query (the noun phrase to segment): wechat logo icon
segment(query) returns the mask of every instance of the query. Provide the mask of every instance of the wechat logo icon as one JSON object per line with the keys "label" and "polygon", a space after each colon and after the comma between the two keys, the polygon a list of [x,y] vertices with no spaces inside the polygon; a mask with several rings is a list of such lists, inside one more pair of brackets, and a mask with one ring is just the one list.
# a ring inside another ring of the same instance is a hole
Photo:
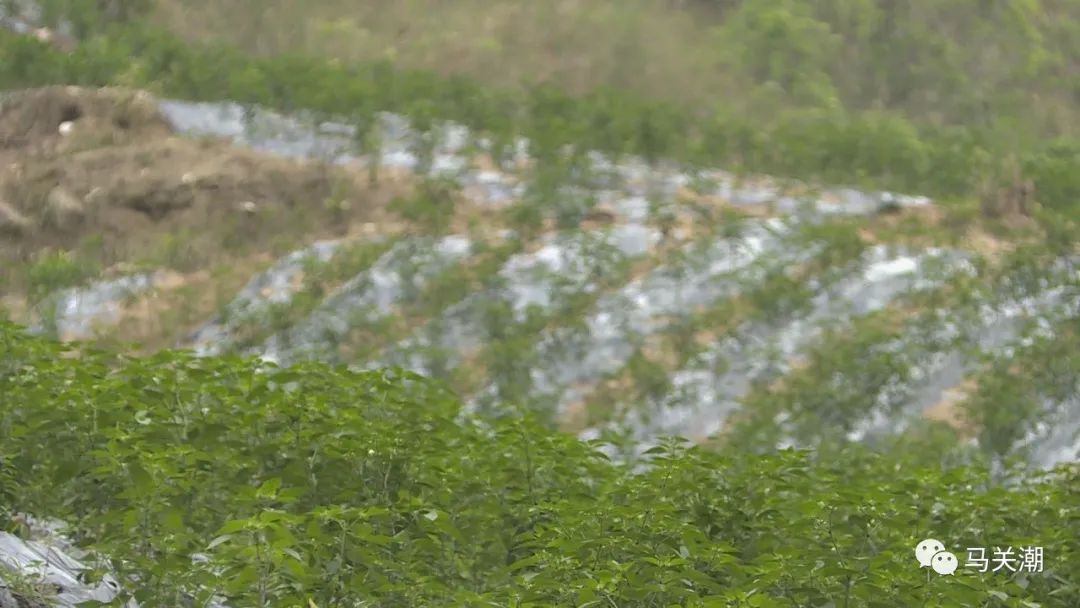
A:
{"label": "wechat logo icon", "polygon": [[915,554],[919,564],[923,568],[929,567],[940,575],[953,575],[959,565],[956,557],[953,553],[946,551],[944,546],[940,541],[933,539],[927,539],[919,542],[915,549]]}

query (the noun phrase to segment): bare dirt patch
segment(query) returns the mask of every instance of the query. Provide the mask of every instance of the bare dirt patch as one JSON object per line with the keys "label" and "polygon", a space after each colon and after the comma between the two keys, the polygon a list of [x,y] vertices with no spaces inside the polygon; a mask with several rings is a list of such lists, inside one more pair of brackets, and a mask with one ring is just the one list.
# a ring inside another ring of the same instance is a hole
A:
{"label": "bare dirt patch", "polygon": [[[153,97],[144,92],[115,88],[89,89],[78,87],[53,86],[16,92],[5,95],[0,102],[0,148],[7,150],[18,149],[56,152],[71,148],[93,137],[106,138],[116,144],[143,139],[164,137],[171,133],[171,127],[159,113]],[[79,137],[71,138],[77,129]],[[67,135],[61,132],[70,129]]]}
{"label": "bare dirt patch", "polygon": [[1044,238],[1043,232],[1035,222],[1029,218],[1014,216],[999,218],[986,217],[977,211],[954,203],[952,207],[941,205],[909,208],[890,214],[882,214],[862,220],[859,229],[860,238],[869,243],[886,243],[901,244],[914,247],[957,247],[977,254],[992,262],[996,262],[1019,245]]}
{"label": "bare dirt patch", "polygon": [[121,323],[109,328],[101,337],[114,342],[135,346],[137,352],[150,352],[175,346],[178,338],[189,334],[217,312],[254,274],[263,270],[273,262],[273,257],[263,254],[233,260],[230,264],[213,270],[200,270],[189,273],[170,271],[161,272],[155,278],[153,288],[125,304]]}
{"label": "bare dirt patch", "polygon": [[118,89],[84,89],[76,87],[50,87],[17,93],[4,98],[0,116],[0,228],[5,228],[0,257],[8,268],[28,263],[34,253],[43,249],[71,249],[88,236],[100,239],[102,265],[153,258],[162,265],[191,270],[237,255],[270,250],[286,241],[302,242],[315,238],[344,235],[361,223],[382,224],[387,215],[381,211],[400,186],[398,180],[382,180],[374,187],[353,171],[318,163],[276,158],[211,139],[197,140],[175,136],[150,95]]}
{"label": "bare dirt patch", "polygon": [[[100,339],[139,344],[151,350],[169,345],[209,317],[253,274],[267,268],[276,258],[316,240],[345,237],[366,238],[417,231],[417,221],[404,219],[390,202],[415,194],[419,180],[401,170],[382,166],[374,183],[362,162],[341,166],[276,157],[240,147],[226,140],[179,136],[160,111],[156,99],[148,93],[117,88],[56,87],[19,91],[0,96],[0,303],[5,313],[22,322],[41,321],[40,299],[65,287],[151,270],[173,270],[173,281],[124,303],[123,323],[105,328]],[[499,222],[492,220],[492,212],[461,196],[445,228],[500,241]]]}
{"label": "bare dirt patch", "polygon": [[958,386],[946,391],[941,400],[923,411],[923,417],[927,419],[945,423],[966,438],[973,437],[977,431],[969,418],[965,414],[962,407],[963,402],[976,391],[977,386],[973,380],[968,379]]}
{"label": "bare dirt patch", "polygon": [[[156,100],[146,93],[113,88],[47,87],[8,94],[0,98],[0,313],[25,324],[41,321],[48,309],[38,307],[38,298],[68,286],[81,285],[100,277],[117,277],[149,270],[169,279],[127,302],[119,302],[123,321],[101,328],[95,341],[133,344],[148,352],[170,346],[214,314],[254,274],[267,268],[278,257],[318,239],[391,234],[409,230],[408,225],[386,209],[389,202],[408,189],[409,179],[384,170],[376,184],[369,183],[366,169],[274,157],[211,138],[196,139],[177,135],[159,111]],[[45,256],[51,252],[65,252],[65,256]]]}

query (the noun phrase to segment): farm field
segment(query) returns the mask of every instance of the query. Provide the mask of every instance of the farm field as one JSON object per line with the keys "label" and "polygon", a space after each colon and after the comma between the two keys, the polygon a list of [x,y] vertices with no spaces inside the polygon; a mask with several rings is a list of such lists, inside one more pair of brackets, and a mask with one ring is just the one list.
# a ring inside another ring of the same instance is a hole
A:
{"label": "farm field", "polygon": [[[290,3],[159,2],[6,4],[0,16],[0,260],[0,606],[74,605],[79,599],[198,606],[1073,606],[1080,600],[1077,460],[1080,455],[1080,149],[1075,128],[1080,60],[1073,3],[915,3],[795,2],[511,2]],[[969,547],[1040,547],[1040,566],[983,572],[967,563]],[[91,581],[75,581],[70,560],[40,577],[28,561],[51,545],[92,566]],[[914,547],[929,537],[961,562],[952,577],[919,566]]]}

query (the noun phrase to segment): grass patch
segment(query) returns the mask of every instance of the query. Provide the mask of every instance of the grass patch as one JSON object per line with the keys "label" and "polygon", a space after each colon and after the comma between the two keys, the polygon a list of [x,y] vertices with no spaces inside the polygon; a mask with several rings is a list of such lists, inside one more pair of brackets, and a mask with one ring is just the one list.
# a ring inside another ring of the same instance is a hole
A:
{"label": "grass patch", "polygon": [[27,268],[24,280],[27,291],[32,301],[39,302],[51,294],[64,289],[83,285],[100,274],[102,268],[77,252],[57,251],[46,251],[39,253]]}

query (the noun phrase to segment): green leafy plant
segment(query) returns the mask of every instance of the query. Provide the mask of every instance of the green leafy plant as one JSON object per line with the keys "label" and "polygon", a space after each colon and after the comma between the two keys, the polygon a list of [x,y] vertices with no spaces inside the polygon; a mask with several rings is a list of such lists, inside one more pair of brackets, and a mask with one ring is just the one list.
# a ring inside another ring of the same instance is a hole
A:
{"label": "green leafy plant", "polygon": [[408,196],[398,198],[391,202],[390,209],[399,214],[404,219],[415,224],[424,232],[430,234],[442,234],[446,232],[455,214],[455,209],[460,193],[460,187],[455,181],[444,178],[427,178],[420,183],[414,193]]}
{"label": "green leafy plant", "polygon": [[65,288],[78,286],[99,274],[101,269],[76,253],[61,251],[44,251],[33,260],[26,270],[27,290],[33,299],[39,301],[47,296]]}
{"label": "green leafy plant", "polygon": [[[792,451],[764,454],[704,450],[669,440],[645,455],[645,469],[609,461],[591,445],[546,429],[532,415],[513,409],[496,418],[464,418],[453,397],[418,376],[387,371],[358,373],[314,363],[280,370],[247,358],[197,358],[174,351],[140,359],[80,347],[79,358],[62,358],[62,346],[28,336],[13,325],[0,328],[0,396],[5,456],[22,482],[10,508],[69,519],[93,549],[112,555],[116,572],[142,603],[171,605],[216,593],[234,604],[271,606],[375,604],[388,606],[486,604],[530,606],[604,603],[627,606],[877,605],[935,603],[994,605],[1001,596],[1048,605],[1070,605],[1078,598],[1077,471],[1068,469],[988,488],[986,469],[929,464],[904,450],[878,455],[853,446],[820,455]],[[992,544],[1039,544],[1045,551],[1046,571],[1020,579],[966,571],[928,579],[912,557],[913,544],[930,535],[955,548]],[[192,553],[205,553],[205,561],[191,563]]]}

